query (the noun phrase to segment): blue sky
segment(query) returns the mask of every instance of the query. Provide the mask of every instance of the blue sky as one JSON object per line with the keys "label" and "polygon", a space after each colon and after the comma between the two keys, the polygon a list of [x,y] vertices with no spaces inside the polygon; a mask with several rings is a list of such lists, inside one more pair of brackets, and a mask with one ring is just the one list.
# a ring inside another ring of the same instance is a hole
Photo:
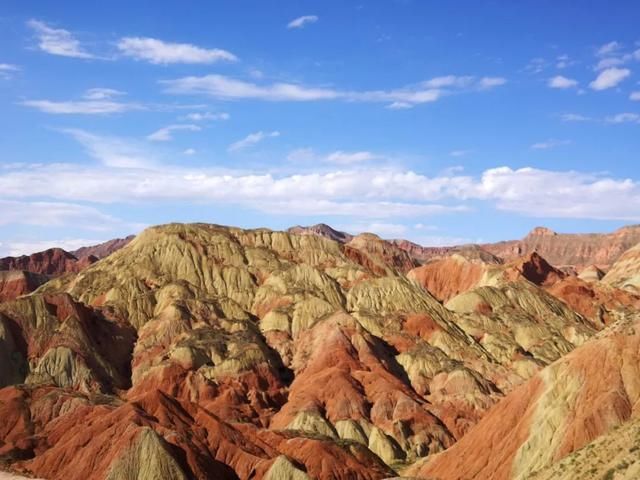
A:
{"label": "blue sky", "polygon": [[537,224],[568,232],[608,231],[640,220],[640,173],[637,166],[640,147],[640,5],[636,2],[579,2],[534,1],[515,2],[386,0],[256,1],[178,2],[104,2],[3,0],[0,13],[0,255],[19,254],[57,245],[69,248],[134,233],[148,225],[176,221],[198,221],[279,229],[293,225],[325,222],[350,232],[373,231],[387,238],[407,238],[426,245],[519,238]]}

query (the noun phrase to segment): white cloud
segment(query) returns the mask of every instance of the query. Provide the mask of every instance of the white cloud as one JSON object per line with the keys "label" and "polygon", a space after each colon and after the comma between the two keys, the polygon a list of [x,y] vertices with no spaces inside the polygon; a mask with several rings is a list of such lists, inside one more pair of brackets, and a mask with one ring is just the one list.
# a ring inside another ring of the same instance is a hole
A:
{"label": "white cloud", "polygon": [[291,21],[287,25],[287,29],[296,29],[303,28],[305,25],[314,23],[318,21],[319,17],[315,15],[306,15],[297,18]]}
{"label": "white cloud", "polygon": [[90,100],[102,100],[109,99],[114,97],[126,95],[126,93],[115,89],[107,88],[91,88],[84,93],[83,98]]}
{"label": "white cloud", "polygon": [[576,62],[572,60],[569,56],[569,55],[564,54],[562,55],[557,56],[556,61],[556,68],[560,69],[564,69],[576,63]]}
{"label": "white cloud", "polygon": [[107,167],[118,168],[149,168],[156,163],[155,158],[150,154],[148,150],[134,142],[116,137],[103,136],[90,133],[80,129],[62,129],[61,132],[69,135],[82,145],[90,156],[97,160]]}
{"label": "white cloud", "polygon": [[0,189],[5,197],[20,199],[42,197],[42,191],[58,202],[124,203],[129,202],[191,202],[234,205],[273,214],[337,216],[341,215],[375,219],[410,218],[467,211],[479,201],[486,202],[498,209],[535,217],[581,218],[640,221],[640,183],[630,179],[618,179],[607,175],[525,168],[517,169],[502,167],[485,170],[479,177],[453,173],[431,177],[395,168],[370,167],[362,169],[353,167],[324,173],[290,174],[277,176],[267,173],[254,173],[238,170],[197,169],[164,165],[145,168],[112,168],[49,164],[0,171]]}
{"label": "white cloud", "polygon": [[231,152],[237,151],[254,145],[268,138],[274,138],[280,136],[280,132],[276,131],[268,132],[259,131],[248,135],[243,139],[233,143],[228,147],[228,151]]}
{"label": "white cloud", "polygon": [[640,123],[640,114],[632,113],[621,113],[606,117],[605,120],[608,123],[613,123],[617,124],[622,123]]}
{"label": "white cloud", "polygon": [[345,165],[365,162],[373,160],[379,158],[370,152],[366,151],[352,152],[346,152],[339,150],[330,154],[326,157],[326,161],[330,163],[341,164]]}
{"label": "white cloud", "polygon": [[548,62],[543,58],[532,58],[524,68],[524,71],[531,74],[537,74],[543,72],[548,65]]}
{"label": "white cloud", "polygon": [[81,247],[103,243],[105,239],[100,240],[94,239],[78,239],[67,238],[55,240],[10,240],[0,244],[0,256],[14,256],[29,255],[33,253],[40,252],[52,248],[61,248],[67,251],[74,251]]}
{"label": "white cloud", "polygon": [[560,146],[567,145],[571,143],[569,140],[563,140],[549,139],[549,140],[532,144],[530,148],[536,150],[544,150],[554,148]]}
{"label": "white cloud", "polygon": [[502,77],[482,77],[479,82],[479,89],[490,89],[499,86],[501,86],[507,83],[506,79]]}
{"label": "white cloud", "polygon": [[94,207],[70,203],[35,201],[31,202],[0,199],[0,226],[9,225],[23,225],[55,227],[73,224],[89,230],[103,230],[121,223],[118,219],[104,214]]}
{"label": "white cloud", "polygon": [[466,150],[463,149],[459,150],[454,150],[450,152],[449,153],[450,156],[455,157],[462,157],[472,153],[472,150]]}
{"label": "white cloud", "polygon": [[196,150],[192,148],[188,148],[183,151],[183,155],[191,156],[196,154],[197,152]]}
{"label": "white cloud", "polygon": [[610,55],[616,52],[621,49],[622,45],[618,42],[616,41],[612,41],[599,47],[595,54],[598,56],[605,56]]}
{"label": "white cloud", "polygon": [[122,102],[114,100],[113,97],[125,95],[124,93],[113,89],[101,88],[93,88],[86,91],[82,97],[82,100],[70,101],[36,100],[28,100],[21,102],[21,105],[33,108],[45,113],[56,114],[103,115],[119,113],[136,110],[142,110],[146,108],[141,105],[136,103]]}
{"label": "white cloud", "polygon": [[10,79],[14,73],[20,71],[20,69],[18,66],[11,64],[4,63],[0,63],[0,79]]}
{"label": "white cloud", "polygon": [[163,64],[163,65],[180,63],[187,64],[209,64],[220,61],[236,61],[237,57],[228,51],[220,49],[207,49],[184,43],[177,43],[167,42],[153,38],[133,37],[126,37],[120,39],[117,44],[118,49],[125,55],[140,60],[146,61],[155,64]]}
{"label": "white cloud", "polygon": [[161,81],[168,93],[181,94],[201,94],[224,100],[253,99],[269,101],[301,101],[339,100],[354,102],[377,102],[390,103],[389,108],[407,108],[414,105],[438,101],[442,96],[456,92],[490,89],[505,84],[507,79],[499,77],[485,77],[481,78],[448,76],[435,78],[414,85],[392,90],[346,91],[323,87],[312,87],[289,83],[277,83],[261,85],[215,74],[197,77],[193,76],[171,80]]}
{"label": "white cloud", "polygon": [[590,117],[579,114],[571,113],[566,113],[561,115],[561,120],[564,122],[583,122],[592,120]]}
{"label": "white cloud", "polygon": [[181,120],[187,120],[195,122],[208,121],[206,120],[217,121],[222,121],[227,120],[231,117],[228,113],[222,112],[217,113],[207,112],[199,113],[201,112],[194,112],[181,117]]}
{"label": "white cloud", "polygon": [[554,77],[553,77],[548,80],[548,85],[550,88],[563,89],[571,88],[575,87],[579,84],[576,80],[572,79],[559,75]]}
{"label": "white cloud", "polygon": [[626,69],[613,68],[609,68],[602,71],[595,80],[590,83],[590,87],[594,90],[599,91],[611,88],[616,86],[631,74],[630,70]]}
{"label": "white cloud", "polygon": [[395,101],[387,106],[386,108],[394,110],[401,110],[413,108],[413,106],[411,103]]}
{"label": "white cloud", "polygon": [[89,59],[96,57],[83,49],[79,41],[74,37],[72,33],[66,30],[53,28],[48,25],[44,22],[32,19],[26,23],[35,33],[38,40],[38,45],[41,50],[50,54],[69,57]]}
{"label": "white cloud", "polygon": [[640,101],[640,91],[635,91],[630,94],[629,99],[633,101]]}
{"label": "white cloud", "polygon": [[173,139],[172,133],[176,131],[191,131],[193,132],[202,130],[200,126],[192,124],[177,124],[175,125],[171,125],[162,128],[154,132],[147,136],[147,139],[151,141],[162,142],[174,140]]}
{"label": "white cloud", "polygon": [[342,224],[338,224],[334,227],[340,231],[345,231],[352,234],[369,233],[373,233],[378,235],[383,238],[395,238],[404,236],[410,229],[404,224],[380,222],[375,221],[367,223]]}
{"label": "white cloud", "polygon": [[508,167],[489,169],[483,173],[478,191],[487,198],[496,201],[496,208],[534,217],[582,218],[633,221],[640,221],[640,184],[630,179],[615,179],[604,176],[571,171],[561,172],[527,168],[515,170]]}
{"label": "white cloud", "polygon": [[354,165],[381,159],[385,158],[368,151],[363,151],[347,152],[339,150],[326,154],[319,154],[310,148],[300,148],[290,152],[287,156],[288,162],[301,163],[324,163],[340,165]]}

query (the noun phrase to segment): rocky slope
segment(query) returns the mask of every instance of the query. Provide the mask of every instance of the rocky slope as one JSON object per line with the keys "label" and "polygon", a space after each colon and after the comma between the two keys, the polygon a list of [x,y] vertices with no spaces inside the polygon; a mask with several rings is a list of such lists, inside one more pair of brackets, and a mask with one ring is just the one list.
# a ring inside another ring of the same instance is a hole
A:
{"label": "rocky slope", "polygon": [[[122,248],[78,272],[56,277],[27,295],[0,303],[0,419],[0,460],[16,472],[48,479],[123,478],[383,479],[402,473],[439,478],[513,478],[549,468],[558,460],[633,417],[635,325],[631,320],[639,304],[635,294],[597,280],[585,281],[565,274],[534,253],[505,263],[480,248],[467,247],[423,265],[404,248],[370,234],[333,239],[330,231],[275,232],[263,229],[247,230],[202,224],[172,224],[147,229]],[[560,389],[574,387],[585,374],[594,376],[580,385],[579,401],[555,410],[555,398],[574,398]],[[541,417],[576,434],[546,433]],[[592,420],[593,397],[604,403],[602,416]],[[491,459],[491,445],[500,446],[504,468]],[[523,468],[516,470],[516,455],[524,455]],[[611,393],[600,383],[611,377]],[[523,441],[511,449],[504,441]],[[552,388],[548,401],[536,404]],[[590,372],[599,363],[603,371]],[[543,442],[552,437],[552,449]]]}
{"label": "rocky slope", "polygon": [[[586,456],[595,455],[587,445],[602,435],[611,434],[615,437],[613,429],[637,418],[638,412],[640,365],[640,321],[636,315],[609,329],[546,368],[511,393],[494,408],[464,437],[447,451],[419,463],[410,468],[407,474],[442,479],[490,478],[497,479],[550,478],[549,467],[569,478],[591,478],[587,476],[578,476],[578,471],[587,470],[587,465],[576,464],[579,454],[554,466],[556,462],[586,446]],[[588,460],[593,465],[603,463],[589,474],[607,471],[607,465],[624,461],[624,453],[635,445],[619,442],[624,446],[621,455]],[[631,467],[631,473],[639,467],[630,464],[624,465],[623,471]]]}

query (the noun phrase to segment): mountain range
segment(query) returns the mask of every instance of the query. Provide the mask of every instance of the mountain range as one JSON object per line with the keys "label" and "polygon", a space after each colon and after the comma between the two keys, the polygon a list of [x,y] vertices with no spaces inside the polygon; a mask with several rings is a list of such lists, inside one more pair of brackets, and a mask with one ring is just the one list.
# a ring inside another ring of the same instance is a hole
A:
{"label": "mountain range", "polygon": [[138,235],[68,252],[60,249],[0,259],[0,463],[0,468],[18,475],[48,479],[376,479],[394,478],[465,479],[639,478],[640,472],[640,226],[629,226],[608,234],[560,234],[539,226],[521,240],[479,245],[424,247],[405,240],[385,240],[373,234],[350,235],[323,224],[284,231],[251,230],[207,224],[170,224],[148,228]]}

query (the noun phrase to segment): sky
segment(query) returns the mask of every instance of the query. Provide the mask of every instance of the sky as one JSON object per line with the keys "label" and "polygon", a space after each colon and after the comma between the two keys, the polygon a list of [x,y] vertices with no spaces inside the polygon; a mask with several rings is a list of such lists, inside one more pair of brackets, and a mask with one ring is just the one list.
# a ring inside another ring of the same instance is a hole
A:
{"label": "sky", "polygon": [[385,238],[405,238],[427,246],[521,238],[537,224],[562,232],[605,232],[640,221],[640,4],[636,1],[551,1],[303,0],[133,1],[112,0],[108,2],[4,0],[0,6],[0,255],[18,255],[57,246],[69,249],[135,233],[154,224],[191,221],[277,229],[323,222],[352,233],[371,231]]}

